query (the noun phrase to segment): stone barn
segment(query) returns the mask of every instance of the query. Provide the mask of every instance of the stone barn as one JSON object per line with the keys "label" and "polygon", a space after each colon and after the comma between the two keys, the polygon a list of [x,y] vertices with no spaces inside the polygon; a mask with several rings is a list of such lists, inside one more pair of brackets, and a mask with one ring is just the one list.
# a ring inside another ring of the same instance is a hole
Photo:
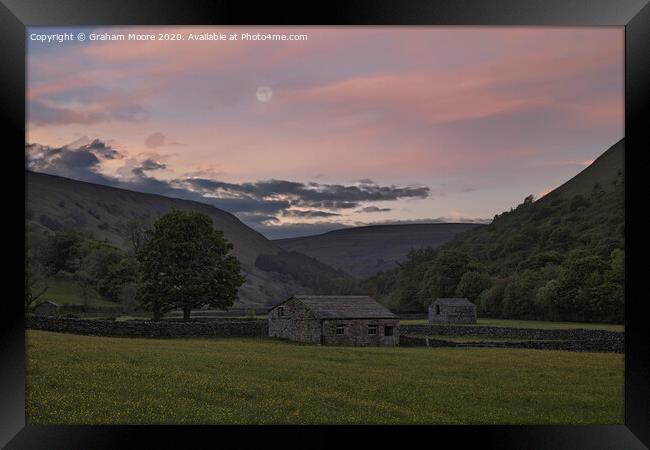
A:
{"label": "stone barn", "polygon": [[42,302],[35,306],[34,311],[35,314],[41,316],[58,316],[60,309],[60,305],[54,302],[48,300]]}
{"label": "stone barn", "polygon": [[389,310],[368,296],[294,296],[270,309],[268,313],[268,322],[269,336],[316,344],[344,346],[399,346],[399,318]]}
{"label": "stone barn", "polygon": [[466,298],[440,298],[431,303],[428,312],[429,324],[475,324],[477,320],[476,306]]}

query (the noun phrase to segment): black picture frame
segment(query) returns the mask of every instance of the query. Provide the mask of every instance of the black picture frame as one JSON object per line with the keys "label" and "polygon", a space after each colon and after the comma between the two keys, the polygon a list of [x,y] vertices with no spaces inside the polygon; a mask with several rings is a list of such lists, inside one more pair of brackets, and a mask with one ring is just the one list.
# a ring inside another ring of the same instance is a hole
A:
{"label": "black picture frame", "polygon": [[[484,448],[567,449],[634,449],[650,447],[650,338],[645,295],[631,295],[642,291],[648,240],[644,227],[644,170],[648,171],[649,132],[646,117],[650,117],[650,7],[647,0],[413,0],[408,1],[374,0],[307,2],[300,4],[267,2],[251,5],[246,2],[158,0],[0,0],[0,117],[7,130],[3,135],[5,164],[2,182],[7,206],[5,244],[16,243],[6,258],[4,308],[1,347],[0,443],[8,448],[44,448],[53,449],[96,448],[167,447],[187,448],[197,446],[200,440],[210,446],[225,445],[225,436],[237,439],[240,446],[254,438],[269,441],[317,442],[338,445],[352,433],[364,431],[366,442],[388,445],[390,439],[407,444],[415,437],[424,438],[426,445],[452,443],[455,447],[470,444]],[[15,297],[21,295],[24,264],[24,242],[12,236],[24,235],[24,197],[16,187],[16,183],[24,182],[25,95],[26,26],[120,25],[157,25],[163,25],[447,25],[593,26],[625,26],[625,143],[626,187],[625,424],[609,426],[513,426],[319,427],[99,426],[25,426],[25,346],[23,306]],[[639,219],[632,218],[638,208]]]}

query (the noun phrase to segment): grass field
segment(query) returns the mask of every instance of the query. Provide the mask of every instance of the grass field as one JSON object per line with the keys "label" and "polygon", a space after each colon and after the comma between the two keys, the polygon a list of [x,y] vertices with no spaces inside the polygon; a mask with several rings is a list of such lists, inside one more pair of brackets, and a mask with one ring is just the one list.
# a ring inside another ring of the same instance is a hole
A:
{"label": "grass field", "polygon": [[[71,281],[51,278],[46,281],[35,286],[34,290],[37,291],[44,285],[48,286],[48,290],[37,302],[44,300],[50,300],[63,305],[83,305],[83,297],[81,287]],[[120,305],[104,299],[96,292],[91,290],[88,296],[88,306],[116,307]]]}
{"label": "grass field", "polygon": [[[496,319],[490,318],[478,318],[476,326],[483,326],[507,327],[518,328],[554,329],[599,329],[611,331],[624,332],[624,325],[620,324],[592,323],[570,322],[554,322],[546,321],[524,320]],[[412,320],[400,320],[400,324],[428,324],[427,319],[414,319]]]}
{"label": "grass field", "polygon": [[29,424],[230,424],[234,423],[299,424],[339,423],[414,424],[623,424],[624,355],[511,349],[356,348],[310,346],[269,339],[178,339],[162,340],[89,337],[28,330],[27,335],[27,419]]}

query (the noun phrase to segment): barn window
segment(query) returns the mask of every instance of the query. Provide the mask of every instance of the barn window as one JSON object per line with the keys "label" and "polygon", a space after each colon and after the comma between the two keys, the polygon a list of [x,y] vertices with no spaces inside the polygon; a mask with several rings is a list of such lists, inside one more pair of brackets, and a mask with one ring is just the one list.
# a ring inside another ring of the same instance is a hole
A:
{"label": "barn window", "polygon": [[436,305],[436,315],[439,315],[440,313],[440,305]]}
{"label": "barn window", "polygon": [[393,326],[386,326],[385,329],[384,335],[387,336],[393,336]]}
{"label": "barn window", "polygon": [[336,328],[336,334],[339,335],[343,335],[344,333],[344,326],[342,325],[337,325]]}
{"label": "barn window", "polygon": [[377,325],[369,325],[368,328],[368,335],[377,335]]}
{"label": "barn window", "polygon": [[279,307],[278,308],[278,314],[280,317],[284,316],[284,308],[285,307],[281,306]]}

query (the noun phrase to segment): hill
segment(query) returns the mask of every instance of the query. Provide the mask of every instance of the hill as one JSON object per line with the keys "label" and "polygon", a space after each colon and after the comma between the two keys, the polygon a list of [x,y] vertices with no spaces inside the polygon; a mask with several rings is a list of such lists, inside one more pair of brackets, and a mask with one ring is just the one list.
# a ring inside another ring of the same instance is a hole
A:
{"label": "hill", "polygon": [[620,140],[597,158],[586,168],[570,180],[558,187],[538,201],[539,202],[552,200],[559,197],[570,198],[576,195],[590,196],[596,184],[599,189],[605,192],[610,192],[614,190],[624,171],[624,140]]}
{"label": "hill", "polygon": [[[199,211],[211,217],[216,228],[222,230],[227,240],[234,245],[233,253],[240,261],[247,280],[241,289],[236,307],[259,306],[274,304],[296,293],[314,292],[315,287],[302,283],[290,274],[262,270],[255,265],[259,256],[265,254],[267,259],[284,252],[278,246],[244,224],[232,214],[207,204],[126,190],[27,171],[26,176],[26,192],[27,196],[26,211],[28,239],[31,233],[46,234],[62,230],[73,230],[88,234],[99,240],[106,240],[120,247],[127,247],[127,225],[130,220],[137,219],[151,225],[156,218],[173,209]],[[322,271],[322,264],[302,256],[300,264],[314,272]]]}
{"label": "hill", "polygon": [[403,261],[410,249],[430,247],[435,248],[449,241],[458,233],[479,227],[481,225],[466,223],[438,223],[432,224],[380,225],[350,228],[328,232],[320,235],[278,240],[272,241],[285,250],[297,252],[310,256],[324,263],[358,277],[367,277],[396,267],[398,262]]}
{"label": "hill", "polygon": [[468,297],[478,305],[480,314],[505,318],[619,322],[623,319],[624,248],[624,141],[621,140],[605,152],[581,173],[537,201],[530,196],[515,208],[496,216],[490,224],[460,234],[438,249],[413,252],[399,268],[367,280],[365,287],[391,306],[406,309],[423,309],[436,297],[459,296]]}

